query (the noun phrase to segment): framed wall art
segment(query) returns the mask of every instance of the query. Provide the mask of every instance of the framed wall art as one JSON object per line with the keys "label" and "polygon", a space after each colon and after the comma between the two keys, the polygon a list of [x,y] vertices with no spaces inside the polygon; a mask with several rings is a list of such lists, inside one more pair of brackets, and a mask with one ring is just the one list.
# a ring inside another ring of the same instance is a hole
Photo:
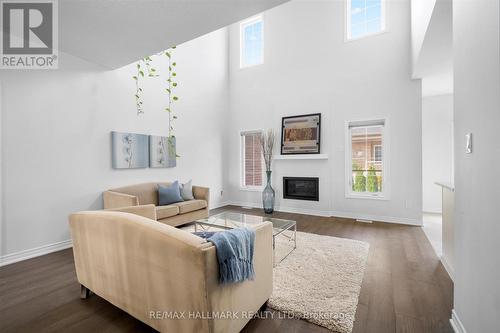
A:
{"label": "framed wall art", "polygon": [[174,137],[168,138],[170,137],[150,135],[149,139],[150,149],[150,162],[149,166],[152,168],[171,168],[176,166],[176,138]]}
{"label": "framed wall art", "polygon": [[115,169],[122,169],[145,168],[149,167],[149,139],[148,135],[131,133],[111,132],[112,146],[112,167]]}
{"label": "framed wall art", "polygon": [[317,113],[318,114],[311,114],[286,117],[282,117],[281,153],[283,155],[298,154],[320,154],[321,114]]}

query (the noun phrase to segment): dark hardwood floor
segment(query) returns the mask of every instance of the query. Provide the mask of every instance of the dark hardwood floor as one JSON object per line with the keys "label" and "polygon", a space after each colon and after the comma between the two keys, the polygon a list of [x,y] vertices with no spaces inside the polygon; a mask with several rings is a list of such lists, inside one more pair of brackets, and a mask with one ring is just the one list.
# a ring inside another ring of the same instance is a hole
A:
{"label": "dark hardwood floor", "polygon": [[[299,231],[366,241],[371,245],[355,319],[353,333],[429,332],[444,333],[454,332],[449,323],[453,301],[453,284],[433,250],[421,228],[387,223],[366,224],[347,219],[320,217],[288,213],[275,213],[274,216],[296,220]],[[0,332],[153,332],[154,330],[94,294],[88,300],[80,300],[80,287],[76,279],[71,248],[0,268]],[[273,319],[253,319],[242,332],[330,332],[325,329],[302,320],[278,318],[276,314]],[[211,212],[215,213],[225,209],[242,210],[237,207],[225,207]],[[261,215],[260,210],[245,210],[249,214]]]}

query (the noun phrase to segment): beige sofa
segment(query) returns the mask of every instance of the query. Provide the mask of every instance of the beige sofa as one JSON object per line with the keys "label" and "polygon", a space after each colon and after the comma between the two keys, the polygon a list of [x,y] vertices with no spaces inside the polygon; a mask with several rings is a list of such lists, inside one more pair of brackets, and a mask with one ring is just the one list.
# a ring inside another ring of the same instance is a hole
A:
{"label": "beige sofa", "polygon": [[146,183],[117,188],[103,192],[104,209],[113,209],[131,206],[145,205],[152,204],[156,206],[156,211],[157,221],[174,226],[180,225],[200,219],[208,217],[209,213],[209,189],[205,187],[193,186],[193,195],[195,199],[164,206],[158,206],[157,184],[168,185],[171,183],[159,182],[161,183]]}
{"label": "beige sofa", "polygon": [[[273,266],[272,259],[272,224],[268,222],[255,226],[256,233],[254,256],[255,279],[251,281],[227,285],[218,285],[218,266],[214,244],[187,232],[139,215],[151,216],[155,214],[153,205],[126,208],[131,213],[108,211],[90,211],[71,214],[69,221],[73,242],[73,248],[77,277],[82,287],[82,298],[88,297],[88,289],[157,330],[161,332],[239,332],[250,319],[251,315],[260,309],[270,296],[272,291]],[[208,314],[212,314],[217,318],[208,318]]]}

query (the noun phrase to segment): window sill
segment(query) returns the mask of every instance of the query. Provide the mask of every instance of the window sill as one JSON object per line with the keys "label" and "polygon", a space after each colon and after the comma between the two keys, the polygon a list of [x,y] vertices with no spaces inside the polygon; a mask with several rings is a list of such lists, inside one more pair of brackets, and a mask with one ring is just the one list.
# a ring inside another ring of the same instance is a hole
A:
{"label": "window sill", "polygon": [[240,187],[240,191],[257,192],[262,192],[264,188],[265,187]]}
{"label": "window sill", "polygon": [[359,199],[378,200],[386,201],[391,200],[385,195],[377,195],[363,194],[359,194],[349,193],[345,195],[345,198],[350,199]]}
{"label": "window sill", "polygon": [[372,33],[357,37],[352,38],[345,36],[344,39],[344,43],[348,43],[358,41],[366,38],[373,37],[386,34],[389,31],[385,30],[381,30],[383,31],[380,31]]}
{"label": "window sill", "polygon": [[264,62],[263,61],[259,63],[246,65],[240,64],[239,69],[240,70],[244,70],[254,68],[260,66],[264,64]]}

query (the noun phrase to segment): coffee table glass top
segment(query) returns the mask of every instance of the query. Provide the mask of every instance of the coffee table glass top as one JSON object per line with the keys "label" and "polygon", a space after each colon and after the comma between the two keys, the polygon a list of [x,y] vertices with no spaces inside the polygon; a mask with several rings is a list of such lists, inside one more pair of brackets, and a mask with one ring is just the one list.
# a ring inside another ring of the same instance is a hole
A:
{"label": "coffee table glass top", "polygon": [[[271,222],[273,226],[273,233],[272,237],[273,243],[273,263],[275,266],[285,259],[290,254],[297,248],[297,238],[296,221],[290,220],[266,217],[244,214],[246,213],[231,211],[227,211],[219,214],[195,221],[195,231],[197,231],[198,224],[206,232],[210,227],[229,229],[245,227],[249,227],[253,225],[265,222]],[[284,255],[280,255],[280,259],[276,259],[276,238],[285,238],[285,242],[292,245],[289,250],[284,253]]]}
{"label": "coffee table glass top", "polygon": [[257,224],[268,221],[273,224],[273,237],[280,233],[284,231],[289,229],[297,223],[291,220],[282,219],[258,216],[252,215],[248,215],[244,213],[231,211],[227,211],[204,219],[202,219],[195,222],[226,228],[236,228],[249,226]]}

